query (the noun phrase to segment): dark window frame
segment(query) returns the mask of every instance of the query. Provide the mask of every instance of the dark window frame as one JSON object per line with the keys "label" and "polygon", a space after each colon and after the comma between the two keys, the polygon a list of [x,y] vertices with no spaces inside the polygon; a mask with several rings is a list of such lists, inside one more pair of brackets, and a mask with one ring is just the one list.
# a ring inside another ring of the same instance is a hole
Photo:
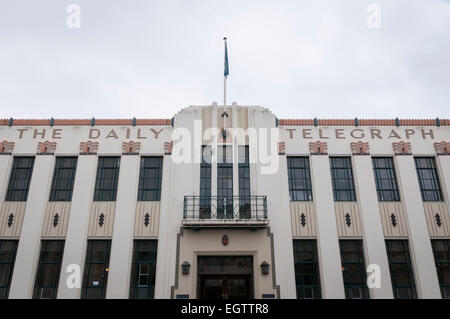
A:
{"label": "dark window frame", "polygon": [[232,154],[233,150],[231,145],[222,145],[218,147],[217,179],[217,219],[232,219],[233,217],[233,158]]}
{"label": "dark window frame", "polygon": [[312,186],[310,167],[309,157],[299,156],[291,156],[287,158],[288,178],[290,201],[313,201]]}
{"label": "dark window frame", "polygon": [[[441,202],[444,200],[443,197],[442,190],[439,178],[439,175],[434,157],[415,157],[414,159],[418,180],[422,198],[423,202]],[[431,187],[427,187],[427,181],[431,181]],[[423,164],[430,165],[427,167],[423,167]],[[429,175],[430,178],[425,178],[425,175]]]}
{"label": "dark window frame", "polygon": [[163,156],[143,156],[140,160],[140,172],[139,176],[138,197],[137,201],[160,201],[161,195],[162,176],[163,164]]}
{"label": "dark window frame", "polygon": [[[17,251],[19,240],[8,240],[0,239],[0,273],[3,273],[6,282],[0,282],[0,299],[6,299],[8,298],[11,281],[14,269]],[[11,249],[5,250],[5,246],[10,246],[7,248],[13,248]]]}
{"label": "dark window frame", "polygon": [[[295,281],[296,285],[297,299],[306,299],[305,290],[307,289],[311,291],[311,298],[306,298],[309,299],[322,299],[320,276],[319,262],[318,258],[317,241],[310,239],[293,239],[294,259]],[[311,270],[308,272],[303,272],[301,268]],[[302,254],[307,256],[306,258],[302,258]],[[309,279],[310,279],[309,283],[305,283]]]}
{"label": "dark window frame", "polygon": [[[446,299],[450,299],[450,279],[449,281],[450,275],[450,239],[432,239],[431,241],[433,252],[434,259],[441,292],[441,296]],[[440,250],[437,249],[440,244],[447,247],[446,249]],[[444,281],[447,279],[447,282]]]}
{"label": "dark window frame", "polygon": [[[135,239],[133,245],[133,249],[132,266],[130,280],[130,288],[129,299],[154,299],[156,272],[158,239]],[[143,264],[148,270],[147,274],[141,274],[141,271]],[[144,280],[147,284],[142,284]],[[143,296],[140,295],[142,292]]]}
{"label": "dark window frame", "polygon": [[[28,195],[32,176],[34,168],[35,157],[21,156],[13,157],[13,163],[10,175],[5,201],[14,201],[18,202],[22,201],[26,203]],[[22,182],[23,186],[19,186],[21,183]]]}
{"label": "dark window frame", "polygon": [[391,157],[373,157],[372,160],[373,169],[378,199],[379,202],[400,202],[400,194],[397,181],[393,158]]}
{"label": "dark window frame", "polygon": [[[119,175],[120,169],[120,157],[110,156],[105,156],[100,158],[99,156],[98,161],[96,179],[94,195],[94,201],[116,201],[118,184]],[[111,185],[106,187],[108,180]],[[108,163],[108,159],[112,161],[111,163]]]}
{"label": "dark window frame", "polygon": [[200,196],[199,211],[199,215],[200,219],[211,219],[211,190],[212,176],[211,149],[211,145],[203,145],[202,150],[200,168],[200,188],[199,192]]}
{"label": "dark window frame", "polygon": [[[68,157],[56,157],[56,159],[50,194],[49,201],[63,202],[72,200],[73,189],[77,166],[77,157]],[[69,172],[69,178],[64,176]],[[65,180],[67,184],[64,185]]]}
{"label": "dark window frame", "polygon": [[[56,299],[57,295],[62,263],[63,253],[64,255],[65,240],[42,240],[40,253],[36,275],[33,295],[33,299]],[[48,279],[49,273],[52,277],[50,278],[51,284],[42,282]],[[49,294],[48,298],[42,298],[44,293]],[[57,250],[50,250],[49,251],[49,246],[55,245],[57,247],[50,247],[50,249],[55,248]],[[52,270],[52,268],[56,267],[53,272]]]}
{"label": "dark window frame", "polygon": [[239,195],[239,219],[247,219],[251,218],[251,193],[250,174],[249,151],[249,145],[239,145],[238,148],[238,161]]}
{"label": "dark window frame", "polygon": [[[396,299],[417,299],[417,293],[414,275],[414,270],[412,264],[410,255],[409,242],[407,239],[396,240],[388,239],[390,240],[385,240],[390,272],[392,287],[395,300]],[[401,280],[406,275],[408,283],[406,284],[399,284],[398,281]],[[400,246],[400,250],[394,251],[393,247],[396,243]],[[406,291],[409,296],[405,297],[401,296],[401,293]],[[402,270],[399,272],[396,270]]]}
{"label": "dark window frame", "polygon": [[[332,183],[333,195],[334,201],[356,202],[356,194],[353,174],[352,163],[351,157],[330,157],[330,167]],[[342,188],[341,183],[347,184],[347,186]],[[344,164],[341,168],[340,164]]]}
{"label": "dark window frame", "polygon": [[[111,240],[104,240],[97,239],[93,240],[88,240],[87,243],[85,264],[84,268],[83,281],[81,295],[81,299],[105,299],[106,295],[110,259],[111,247]],[[89,284],[92,280],[92,277],[96,275],[95,270],[96,265],[102,266],[103,270],[101,274],[101,282]],[[99,298],[91,298],[90,293],[98,292],[96,291],[99,290],[100,294]],[[94,259],[97,252],[104,255],[104,258],[97,260]],[[98,245],[99,247],[101,243],[104,246],[97,250],[92,246]]]}
{"label": "dark window frame", "polygon": [[[364,253],[363,242],[362,240],[342,239],[339,242],[342,270],[345,293],[346,299],[370,299],[367,284],[367,276]],[[355,298],[353,293],[356,288],[361,297]],[[357,282],[352,282],[355,278]]]}

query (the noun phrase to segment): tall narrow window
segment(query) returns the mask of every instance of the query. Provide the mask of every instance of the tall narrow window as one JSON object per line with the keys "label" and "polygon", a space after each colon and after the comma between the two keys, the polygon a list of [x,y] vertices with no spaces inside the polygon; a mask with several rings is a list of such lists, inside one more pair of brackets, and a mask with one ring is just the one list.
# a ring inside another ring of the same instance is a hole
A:
{"label": "tall narrow window", "polygon": [[232,146],[225,146],[218,147],[217,181],[217,219],[233,219],[233,175],[232,152]]}
{"label": "tall narrow window", "polygon": [[347,299],[369,299],[369,294],[366,282],[367,278],[364,258],[362,240],[341,240],[339,241],[344,284],[345,294]]}
{"label": "tall narrow window", "polygon": [[250,179],[249,149],[249,146],[239,146],[238,151],[239,158],[238,159],[239,181],[239,217],[242,219],[247,219],[251,218],[251,202]]}
{"label": "tall narrow window", "polygon": [[394,298],[399,299],[413,299],[417,298],[414,276],[409,251],[408,240],[386,240],[386,246],[389,264],[392,286],[393,288]]}
{"label": "tall narrow window", "polygon": [[139,178],[138,201],[160,201],[161,193],[162,167],[163,163],[163,157],[141,157],[140,173]]}
{"label": "tall narrow window", "polygon": [[129,297],[132,299],[154,299],[155,279],[156,270],[157,248],[157,240],[135,240],[134,243],[133,250],[132,269],[131,276],[130,293]]}
{"label": "tall narrow window", "polygon": [[415,157],[415,162],[419,183],[420,188],[423,201],[428,202],[434,202],[443,201],[443,197],[434,158],[430,157]]}
{"label": "tall narrow window", "polygon": [[450,298],[450,239],[441,239],[437,240],[431,240],[437,273],[441,291],[442,298]]}
{"label": "tall narrow window", "polygon": [[294,254],[294,258],[295,276],[297,296],[298,299],[320,299],[321,295],[320,280],[316,240],[293,240]]}
{"label": "tall narrow window", "polygon": [[8,297],[11,280],[14,268],[15,261],[18,243],[18,240],[0,240],[0,299],[7,299]]}
{"label": "tall narrow window", "polygon": [[287,157],[289,189],[290,197],[290,201],[312,201],[312,191],[310,170],[309,157]]}
{"label": "tall narrow window", "polygon": [[88,240],[85,266],[83,279],[83,283],[81,297],[83,299],[104,299],[106,294],[107,281],[109,268],[110,250],[111,240]]}
{"label": "tall narrow window", "polygon": [[374,174],[376,184],[376,188],[379,201],[400,201],[399,193],[394,166],[393,159],[389,157],[376,157],[372,158]]}
{"label": "tall narrow window", "polygon": [[55,167],[52,184],[50,195],[50,201],[71,201],[72,197],[74,181],[75,177],[77,162],[77,157],[57,157]]}
{"label": "tall narrow window", "polygon": [[8,187],[5,201],[27,201],[27,199],[34,163],[34,157],[14,157],[14,159]]}
{"label": "tall narrow window", "polygon": [[119,175],[120,157],[98,157],[98,164],[96,180],[94,197],[94,201],[114,201],[116,200],[118,181]]}
{"label": "tall narrow window", "polygon": [[33,296],[34,299],[56,299],[59,281],[62,260],[64,249],[64,240],[43,240],[41,243],[41,249],[37,271]]}
{"label": "tall narrow window", "polygon": [[200,219],[207,219],[211,218],[211,147],[208,145],[204,145],[202,148],[202,158],[200,166],[200,200],[199,215]]}
{"label": "tall narrow window", "polygon": [[336,201],[356,201],[355,189],[354,184],[352,171],[351,158],[349,157],[332,157],[330,159],[331,169],[332,183],[334,199]]}

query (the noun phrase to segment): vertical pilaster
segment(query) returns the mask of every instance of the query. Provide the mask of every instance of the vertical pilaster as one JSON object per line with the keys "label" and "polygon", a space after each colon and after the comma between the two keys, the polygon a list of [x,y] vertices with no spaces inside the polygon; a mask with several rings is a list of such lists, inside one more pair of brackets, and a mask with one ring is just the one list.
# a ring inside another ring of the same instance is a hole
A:
{"label": "vertical pilaster", "polygon": [[382,226],[381,222],[378,202],[371,160],[371,156],[354,156],[355,183],[358,190],[359,201],[361,208],[361,216],[364,233],[364,242],[366,250],[366,265],[375,264],[380,267],[380,287],[370,289],[371,297],[375,299],[392,299],[393,295],[388,262]]}
{"label": "vertical pilaster", "polygon": [[329,157],[325,155],[311,155],[311,172],[313,181],[312,185],[317,218],[318,247],[319,255],[319,266],[321,270],[321,282],[323,298],[331,298],[336,299],[345,297],[342,273],[341,267],[340,252],[337,229],[331,180]]}
{"label": "vertical pilaster", "polygon": [[121,157],[121,164],[116,204],[112,242],[111,246],[110,269],[108,275],[108,286],[106,299],[115,298],[127,299],[129,295],[131,264],[133,249],[133,237],[138,185],[140,156],[127,155]]}
{"label": "vertical pilaster", "polygon": [[11,165],[13,158],[11,155],[0,155],[0,197],[1,201],[0,202],[3,201],[6,194],[6,192],[8,185],[8,179],[10,174],[11,166]]}
{"label": "vertical pilaster", "polygon": [[82,285],[82,277],[84,268],[87,242],[88,227],[89,223],[90,211],[94,190],[97,163],[98,159],[97,156],[89,155],[78,156],[76,176],[75,178],[68,226],[60,278],[57,299],[76,299],[80,298],[82,288],[70,287],[67,284],[68,275],[76,274],[72,271],[67,273],[68,265],[80,266],[80,282]]}
{"label": "vertical pilaster", "polygon": [[414,160],[413,156],[397,156],[396,159],[399,176],[410,234],[410,239],[411,255],[415,272],[415,279],[419,298],[441,298],[440,290],[436,272],[432,249],[425,216]]}
{"label": "vertical pilaster", "polygon": [[48,200],[48,194],[51,183],[52,169],[53,168],[54,156],[50,155],[38,155],[35,160],[28,196],[21,234],[17,252],[9,296],[10,299],[16,299],[31,298],[35,281],[35,277],[39,254],[42,225],[45,212],[45,206]]}

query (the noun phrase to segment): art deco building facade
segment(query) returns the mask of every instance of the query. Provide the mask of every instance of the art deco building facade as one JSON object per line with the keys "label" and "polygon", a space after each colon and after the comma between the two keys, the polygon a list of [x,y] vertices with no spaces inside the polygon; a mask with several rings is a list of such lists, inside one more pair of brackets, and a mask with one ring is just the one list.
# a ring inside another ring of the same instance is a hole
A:
{"label": "art deco building facade", "polygon": [[214,103],[209,106],[191,106],[180,111],[172,119],[88,120],[0,120],[0,298],[450,298],[450,218],[449,214],[450,168],[450,121],[446,119],[418,120],[357,120],[277,119],[270,110],[260,107],[234,105],[225,108]]}

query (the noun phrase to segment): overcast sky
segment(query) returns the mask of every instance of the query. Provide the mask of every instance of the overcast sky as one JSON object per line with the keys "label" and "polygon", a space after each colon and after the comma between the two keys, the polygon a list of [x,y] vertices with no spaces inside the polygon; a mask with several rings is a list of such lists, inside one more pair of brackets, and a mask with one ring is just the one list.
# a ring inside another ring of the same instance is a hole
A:
{"label": "overcast sky", "polygon": [[[259,105],[267,107],[280,118],[394,118],[450,118],[450,0],[332,0],[328,1],[248,0],[114,0],[28,0],[0,0],[0,118],[91,118],[135,117],[146,118],[171,117],[182,108],[191,105],[207,105],[215,101],[223,105],[223,66],[224,60],[223,35],[228,37],[230,73],[228,80],[228,102],[235,101],[242,105]],[[81,29],[67,28],[67,5],[78,3],[81,9]],[[381,9],[381,28],[369,28],[367,7],[372,2]]]}

